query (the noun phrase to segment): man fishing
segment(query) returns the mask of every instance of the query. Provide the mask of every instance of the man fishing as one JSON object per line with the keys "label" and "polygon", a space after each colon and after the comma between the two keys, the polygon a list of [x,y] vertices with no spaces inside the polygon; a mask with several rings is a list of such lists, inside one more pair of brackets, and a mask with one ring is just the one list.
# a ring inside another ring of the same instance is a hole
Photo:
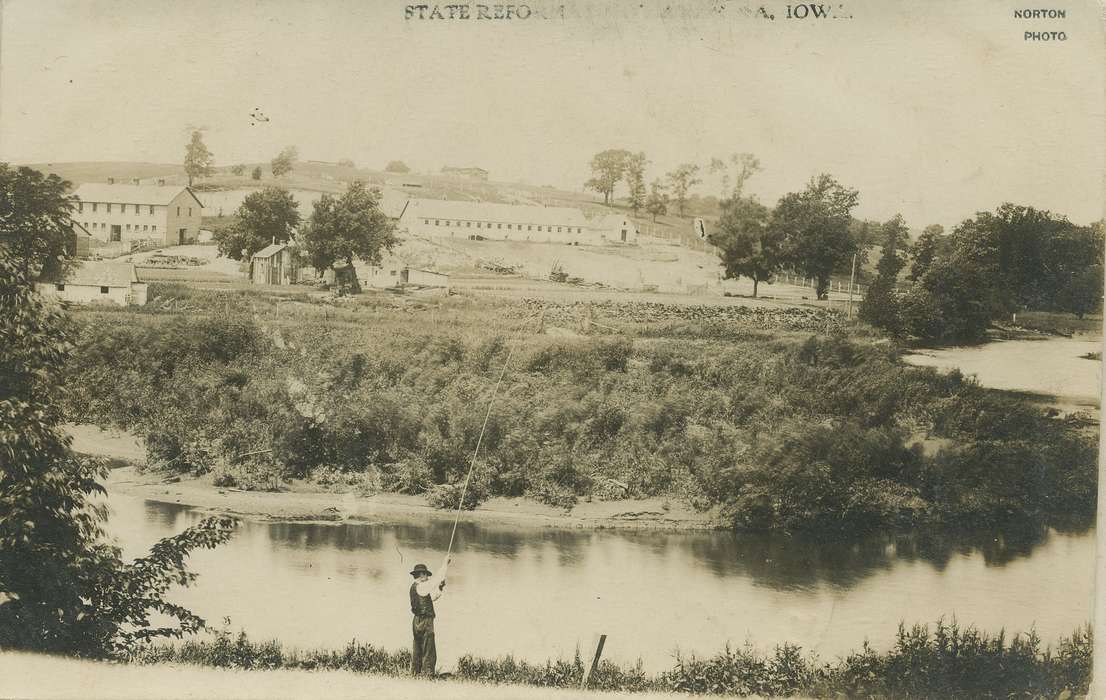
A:
{"label": "man fishing", "polygon": [[410,588],[410,600],[413,617],[413,641],[411,669],[413,675],[435,675],[436,651],[434,625],[435,612],[434,601],[439,599],[443,593],[446,582],[446,572],[451,559],[448,554],[436,577],[424,564],[417,564],[410,573],[415,579]]}

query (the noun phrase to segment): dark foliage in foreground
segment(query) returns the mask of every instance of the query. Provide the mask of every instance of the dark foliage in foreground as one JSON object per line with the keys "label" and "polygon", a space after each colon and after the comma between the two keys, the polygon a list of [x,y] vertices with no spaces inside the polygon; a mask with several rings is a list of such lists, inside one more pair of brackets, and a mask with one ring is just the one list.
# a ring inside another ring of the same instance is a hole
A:
{"label": "dark foliage in foreground", "polygon": [[[148,556],[126,563],[119,549],[103,541],[106,507],[94,500],[104,492],[98,481],[106,477],[106,465],[74,455],[60,423],[62,393],[56,380],[71,357],[65,317],[46,308],[27,282],[20,265],[0,248],[0,574],[0,649],[19,649],[96,656],[116,655],[153,638],[182,635],[203,628],[204,621],[189,611],[164,599],[171,585],[187,585],[193,577],[183,562],[192,549],[217,546],[231,535],[232,522],[212,517],[176,536],[159,541]],[[151,614],[160,612],[176,622],[170,627],[151,627]]]}
{"label": "dark foliage in foreground", "polygon": [[[677,657],[673,668],[655,675],[646,674],[639,665],[627,668],[604,660],[590,682],[591,688],[615,691],[674,691],[700,694],[825,697],[982,699],[1070,697],[1088,692],[1093,642],[1088,628],[1078,630],[1053,648],[1044,648],[1034,633],[1006,640],[1003,634],[992,635],[940,621],[932,628],[918,624],[908,629],[901,625],[893,648],[879,653],[868,647],[826,664],[786,643],[767,655],[750,648],[726,649],[710,658]],[[410,651],[391,652],[353,641],[343,651],[288,651],[277,641],[254,643],[243,633],[236,637],[223,632],[210,641],[190,641],[174,646],[149,646],[130,657],[137,663],[186,663],[224,668],[259,669],[335,669],[387,675],[404,675],[409,671]],[[483,682],[573,688],[581,685],[585,666],[578,652],[574,659],[533,664],[509,656],[487,660],[466,655],[459,660],[453,678]]]}

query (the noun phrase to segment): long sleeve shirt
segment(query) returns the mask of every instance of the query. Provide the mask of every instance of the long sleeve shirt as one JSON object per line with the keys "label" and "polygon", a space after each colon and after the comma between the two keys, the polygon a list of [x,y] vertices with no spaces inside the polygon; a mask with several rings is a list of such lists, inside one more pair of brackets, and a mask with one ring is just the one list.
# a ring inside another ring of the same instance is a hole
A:
{"label": "long sleeve shirt", "polygon": [[448,565],[448,559],[446,559],[438,570],[437,573],[425,581],[416,583],[416,592],[421,596],[430,596],[432,600],[438,600],[443,593],[441,584],[445,582]]}

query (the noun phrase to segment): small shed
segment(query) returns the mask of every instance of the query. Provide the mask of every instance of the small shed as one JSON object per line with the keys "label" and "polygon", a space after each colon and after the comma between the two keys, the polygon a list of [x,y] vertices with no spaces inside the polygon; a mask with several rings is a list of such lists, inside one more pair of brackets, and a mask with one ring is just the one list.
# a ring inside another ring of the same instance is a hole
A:
{"label": "small shed", "polygon": [[292,247],[285,243],[278,244],[274,243],[254,254],[251,259],[250,279],[252,283],[259,284],[284,285],[294,284],[298,278],[298,263],[295,251]]}
{"label": "small shed", "polygon": [[401,274],[402,284],[426,287],[443,287],[448,289],[449,285],[449,276],[446,274],[428,270],[408,267],[403,270]]}
{"label": "small shed", "polygon": [[75,303],[110,303],[122,306],[131,305],[145,305],[147,300],[147,285],[139,279],[135,266],[131,263],[92,261],[85,261],[72,265],[69,269],[52,279],[43,279],[36,283],[36,289],[42,296]]}
{"label": "small shed", "polygon": [[89,258],[91,251],[91,245],[92,237],[89,231],[78,222],[73,221],[66,245],[66,252],[67,256],[80,259]]}

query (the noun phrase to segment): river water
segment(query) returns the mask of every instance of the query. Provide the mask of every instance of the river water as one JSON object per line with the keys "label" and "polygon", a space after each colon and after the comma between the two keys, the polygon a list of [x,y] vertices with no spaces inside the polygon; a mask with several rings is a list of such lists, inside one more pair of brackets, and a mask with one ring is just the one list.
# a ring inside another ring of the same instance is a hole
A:
{"label": "river water", "polygon": [[[748,641],[765,650],[788,640],[831,660],[869,639],[877,649],[891,644],[899,620],[931,622],[944,615],[987,630],[1024,631],[1034,627],[1047,642],[1069,633],[1091,618],[1094,544],[1093,532],[978,533],[969,539],[881,536],[850,542],[828,542],[776,535],[559,530],[510,526],[461,524],[446,595],[438,602],[439,667],[450,668],[462,652],[491,656],[510,653],[534,661],[571,656],[578,645],[588,650],[597,632],[609,635],[604,657],[624,662],[642,661],[652,672],[670,666],[675,650],[707,654]],[[230,544],[194,554],[190,562],[200,576],[195,585],[172,596],[218,627],[229,616],[231,630],[245,629],[254,639],[273,638],[298,647],[340,647],[355,638],[392,649],[410,644],[409,571],[417,561],[436,567],[450,537],[448,520],[416,525],[244,522]],[[128,556],[140,556],[157,539],[180,531],[202,516],[189,508],[114,495],[111,528]]]}

